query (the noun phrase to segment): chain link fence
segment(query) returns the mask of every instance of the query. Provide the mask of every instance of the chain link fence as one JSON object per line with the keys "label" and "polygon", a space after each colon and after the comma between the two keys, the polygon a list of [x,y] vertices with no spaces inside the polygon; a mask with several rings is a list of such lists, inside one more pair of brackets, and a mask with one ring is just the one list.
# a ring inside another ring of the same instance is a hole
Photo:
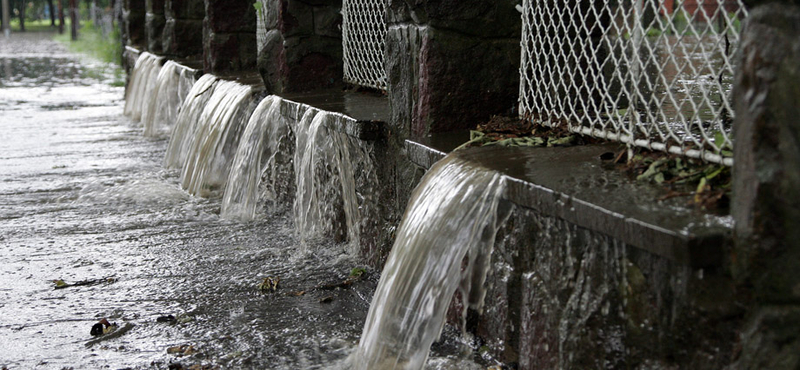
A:
{"label": "chain link fence", "polygon": [[386,74],[384,66],[384,49],[387,30],[386,21],[386,0],[344,0],[342,9],[343,19],[342,31],[343,35],[344,75],[345,81],[357,85],[386,90]]}
{"label": "chain link fence", "polygon": [[523,21],[520,96],[519,108],[522,117],[551,126],[564,125],[572,131],[642,147],[694,157],[728,165],[732,164],[731,128],[734,115],[731,93],[734,67],[733,56],[738,45],[741,22],[747,13],[741,0],[603,0],[525,0],[522,7]]}

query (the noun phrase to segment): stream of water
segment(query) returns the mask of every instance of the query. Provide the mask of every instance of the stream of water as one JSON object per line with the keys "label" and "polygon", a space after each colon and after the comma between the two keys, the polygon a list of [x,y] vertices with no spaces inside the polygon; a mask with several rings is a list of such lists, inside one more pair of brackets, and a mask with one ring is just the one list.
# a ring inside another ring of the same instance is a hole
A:
{"label": "stream of water", "polygon": [[[123,87],[112,87],[114,67],[79,59],[43,35],[14,35],[0,50],[0,268],[0,368],[167,368],[175,364],[230,368],[309,369],[372,368],[372,364],[398,364],[397,368],[458,369],[485,367],[458,338],[457,330],[449,329],[429,356],[429,349],[443,329],[442,313],[458,285],[466,292],[481,292],[468,286],[480,284],[487,248],[498,221],[496,196],[502,188],[500,176],[452,161],[442,166],[444,175],[430,175],[415,197],[421,202],[411,207],[375,299],[379,273],[368,268],[360,278],[349,276],[354,267],[361,267],[346,239],[356,238],[359,206],[343,198],[352,198],[354,170],[346,166],[363,155],[326,127],[333,115],[309,109],[296,128],[277,119],[278,98],[267,98],[256,107],[250,88],[205,75],[192,86],[175,87],[185,79],[155,57],[145,55],[139,68],[145,72],[130,84],[144,96],[186,94],[173,125],[158,105],[139,96],[123,99]],[[220,214],[224,198],[245,199],[250,195],[225,194],[225,183],[248,177],[222,171],[229,167],[258,179],[242,188],[241,194],[283,194],[290,185],[270,183],[270,174],[295,172],[298,207],[277,207],[258,214],[252,204],[235,201]],[[297,224],[313,229],[326,225],[328,212],[340,213],[347,235],[305,238]],[[120,335],[96,338],[89,331],[102,317],[119,325]],[[289,158],[285,153],[296,146],[306,149]],[[396,315],[424,309],[416,318]],[[275,120],[276,124],[260,126],[256,120]],[[142,135],[148,121],[152,123],[150,136]],[[465,255],[469,268],[458,270]],[[393,289],[404,293],[390,300]],[[328,199],[338,199],[331,212]],[[270,281],[277,289],[259,287]],[[174,316],[168,323],[158,317]],[[432,212],[441,206],[446,213]]]}

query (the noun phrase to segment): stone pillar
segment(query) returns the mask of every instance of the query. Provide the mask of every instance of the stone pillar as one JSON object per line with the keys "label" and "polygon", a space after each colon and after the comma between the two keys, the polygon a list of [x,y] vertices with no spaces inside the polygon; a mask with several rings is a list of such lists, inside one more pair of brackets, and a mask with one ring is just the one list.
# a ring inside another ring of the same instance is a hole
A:
{"label": "stone pillar", "polygon": [[203,21],[203,53],[204,71],[209,72],[240,71],[255,69],[257,56],[256,47],[256,10],[254,6],[255,0],[205,0],[205,17]]}
{"label": "stone pillar", "polygon": [[342,0],[313,0],[309,1],[291,0],[259,0],[258,20],[258,68],[269,92],[276,93],[303,91],[340,84],[342,80],[342,55],[341,14]]}
{"label": "stone pillar", "polygon": [[203,20],[205,16],[205,5],[204,0],[165,0],[165,23],[162,42],[163,52],[167,56],[183,58],[201,59],[203,52]]}
{"label": "stone pillar", "polygon": [[517,0],[434,0],[426,1],[388,0],[388,30],[386,52],[386,64],[392,113],[392,124],[397,125],[400,134],[420,136],[430,133],[470,128],[496,114],[508,113],[516,105],[519,86],[520,34],[521,30],[520,14],[515,8]]}
{"label": "stone pillar", "polygon": [[146,0],[146,10],[145,31],[147,39],[147,50],[153,53],[161,54],[163,51],[162,42],[163,32],[165,24],[165,7],[164,0]]}
{"label": "stone pillar", "polygon": [[742,351],[738,361],[738,368],[796,369],[800,364],[800,228],[800,120],[800,39],[800,6],[787,2],[762,5],[752,9],[743,31],[734,89],[735,113],[734,138],[735,142],[732,214],[735,220],[736,244],[732,264],[742,286],[749,289],[753,298],[750,323],[743,329]]}
{"label": "stone pillar", "polygon": [[146,41],[145,28],[146,13],[145,8],[145,0],[124,0],[123,19],[125,29],[126,29],[125,33],[127,36],[126,45],[135,46],[144,49]]}

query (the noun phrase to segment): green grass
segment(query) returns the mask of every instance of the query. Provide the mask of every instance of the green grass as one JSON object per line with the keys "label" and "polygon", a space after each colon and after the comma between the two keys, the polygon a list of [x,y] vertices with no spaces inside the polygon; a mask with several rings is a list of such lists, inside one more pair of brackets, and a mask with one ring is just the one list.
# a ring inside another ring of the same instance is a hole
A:
{"label": "green grass", "polygon": [[[57,26],[51,26],[51,23],[49,19],[41,19],[33,21],[31,20],[26,20],[25,25],[25,32],[53,32],[58,30]],[[10,22],[12,32],[21,32],[21,28],[18,18],[12,18]],[[58,24],[58,20],[56,20],[56,25]],[[68,20],[66,24],[69,24]]]}
{"label": "green grass", "polygon": [[78,39],[72,42],[67,24],[65,27],[65,33],[54,36],[56,40],[68,46],[72,51],[89,55],[105,62],[119,64],[122,46],[119,40],[119,30],[115,28],[113,32],[106,37],[103,36],[101,31],[93,25],[90,21],[82,22],[82,26],[78,32]]}
{"label": "green grass", "polygon": [[[72,42],[70,34],[69,23],[65,24],[65,30],[64,34],[56,34],[54,37],[55,40],[65,45],[72,51],[78,53],[87,55],[104,62],[108,63],[112,66],[113,70],[109,71],[105,68],[95,71],[87,70],[87,77],[100,79],[100,75],[105,75],[109,72],[113,73],[113,80],[109,85],[116,86],[124,86],[125,82],[125,76],[124,72],[120,67],[122,48],[118,29],[116,27],[108,36],[104,36],[100,30],[89,21],[81,22],[81,27],[78,32],[78,39]],[[91,76],[92,72],[98,74],[98,76]]]}

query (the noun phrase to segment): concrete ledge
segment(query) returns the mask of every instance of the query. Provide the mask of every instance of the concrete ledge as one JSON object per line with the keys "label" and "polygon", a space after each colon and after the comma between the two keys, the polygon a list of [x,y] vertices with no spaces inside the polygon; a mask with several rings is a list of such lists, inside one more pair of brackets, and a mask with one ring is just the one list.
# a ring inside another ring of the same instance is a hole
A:
{"label": "concrete ledge", "polygon": [[[617,143],[587,146],[544,148],[511,148],[489,147],[465,150],[461,155],[507,175],[509,181],[504,197],[516,205],[534,210],[544,215],[558,218],[584,228],[602,233],[622,242],[679,263],[699,268],[722,265],[724,247],[730,238],[732,223],[731,217],[708,214],[687,206],[685,197],[659,201],[661,191],[652,185],[635,182],[600,159],[601,154],[618,150]],[[417,165],[426,169],[446,154],[446,150],[411,141],[405,141],[408,158]]]}

